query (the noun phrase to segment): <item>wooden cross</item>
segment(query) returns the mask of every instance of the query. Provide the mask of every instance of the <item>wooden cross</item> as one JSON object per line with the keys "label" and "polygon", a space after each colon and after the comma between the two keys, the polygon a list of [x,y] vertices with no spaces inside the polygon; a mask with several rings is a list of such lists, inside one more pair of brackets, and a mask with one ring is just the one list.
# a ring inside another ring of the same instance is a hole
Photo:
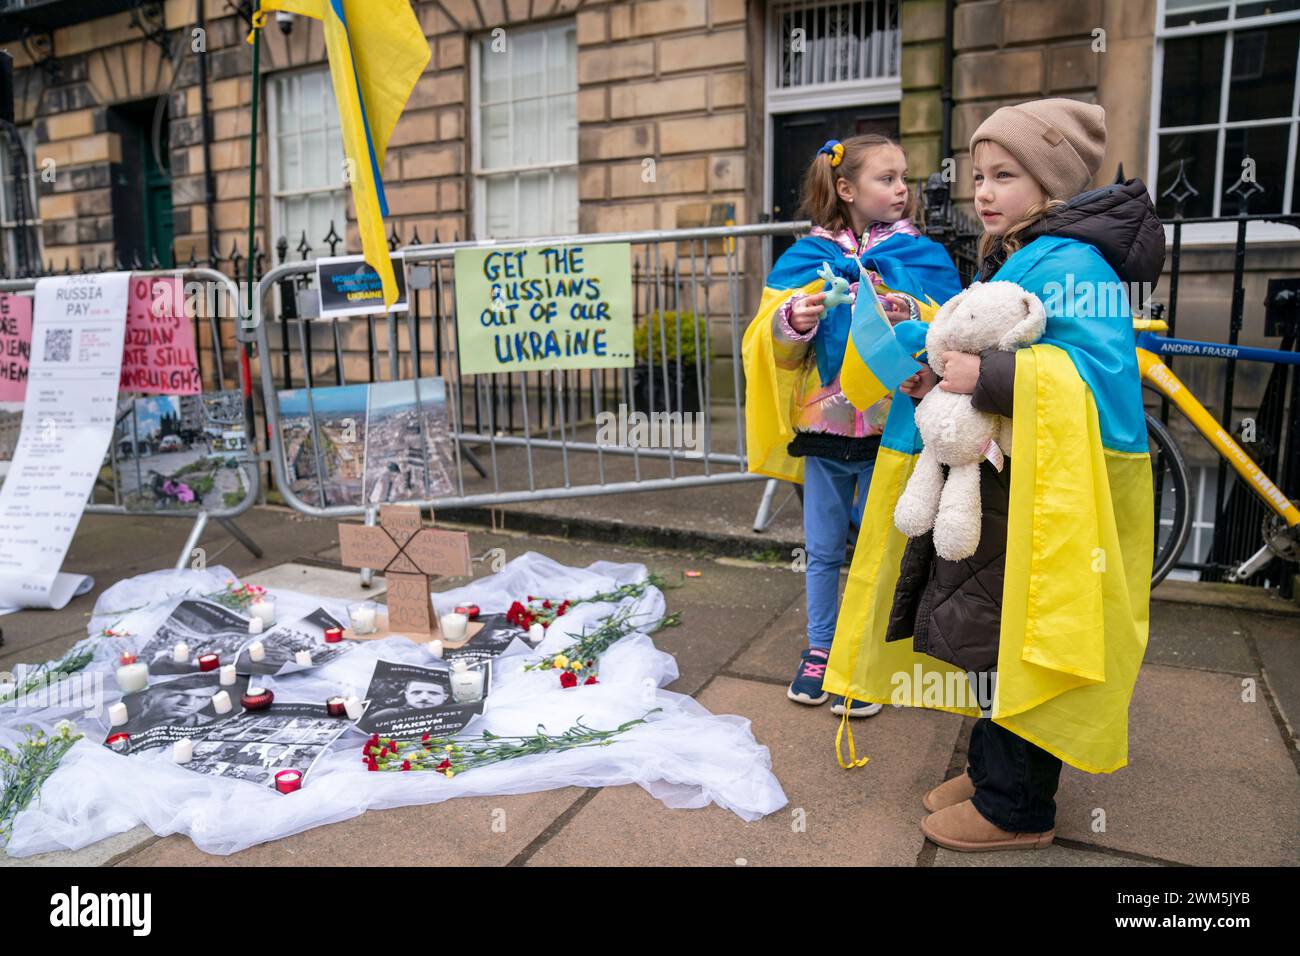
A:
{"label": "wooden cross", "polygon": [[411,505],[381,505],[379,526],[341,524],[339,530],[342,565],[346,567],[374,569],[385,575],[387,582],[389,631],[431,634],[438,629],[432,612],[429,575],[469,576],[471,569],[468,533],[423,528],[420,507]]}

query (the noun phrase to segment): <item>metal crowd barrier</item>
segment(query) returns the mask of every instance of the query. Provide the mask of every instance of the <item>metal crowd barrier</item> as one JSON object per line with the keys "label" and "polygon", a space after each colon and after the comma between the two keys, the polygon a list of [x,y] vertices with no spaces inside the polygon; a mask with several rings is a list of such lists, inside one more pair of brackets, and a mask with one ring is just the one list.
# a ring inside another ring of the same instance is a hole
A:
{"label": "metal crowd barrier", "polygon": [[[192,510],[127,508],[117,482],[107,483],[99,479],[84,510],[88,513],[192,519],[193,523],[175,565],[179,570],[191,563],[195,549],[209,521],[215,520],[256,557],[263,556],[260,547],[235,523],[235,519],[247,511],[258,499],[260,492],[260,477],[252,446],[252,422],[245,417],[245,449],[239,466],[244,475],[245,494],[238,503],[229,507]],[[221,390],[227,386],[220,325],[222,292],[234,315],[241,301],[239,289],[235,282],[219,271],[207,268],[185,268],[166,270],[133,271],[131,275],[154,278],[179,277],[183,283],[204,282],[203,304],[219,303],[216,309],[205,308],[206,315],[193,316],[197,353],[203,353],[199,326],[206,321],[212,344],[214,382]],[[37,278],[0,280],[0,291],[34,294]],[[112,465],[114,475],[118,474],[118,446],[113,440],[106,462]],[[231,387],[243,390],[243,366],[240,362]],[[113,502],[92,500],[106,487],[112,491]],[[200,376],[205,384],[212,379],[205,378],[200,364]]]}
{"label": "metal crowd barrier", "polygon": [[[807,223],[780,223],[424,245],[405,248],[409,306],[404,313],[321,319],[314,261],[284,263],[266,272],[256,290],[251,327],[240,335],[256,343],[272,473],[285,502],[301,513],[322,517],[363,516],[373,524],[378,508],[363,475],[360,495],[339,492],[328,456],[340,423],[318,408],[321,387],[439,376],[445,380],[449,421],[450,486],[433,491],[427,482],[410,502],[429,508],[496,506],[519,502],[683,488],[758,479],[746,471],[741,338],[758,300],[774,237],[798,236]],[[632,250],[634,324],[644,344],[638,368],[461,375],[458,363],[453,257],[458,249],[594,245],[627,242]],[[698,414],[699,448],[628,446],[600,442],[594,428],[604,412],[633,422],[639,407],[643,413]],[[286,456],[280,388],[305,389],[307,412],[291,418],[297,445],[293,463]],[[715,366],[728,357],[731,395],[730,402],[713,403]],[[580,454],[588,467],[576,474]]]}

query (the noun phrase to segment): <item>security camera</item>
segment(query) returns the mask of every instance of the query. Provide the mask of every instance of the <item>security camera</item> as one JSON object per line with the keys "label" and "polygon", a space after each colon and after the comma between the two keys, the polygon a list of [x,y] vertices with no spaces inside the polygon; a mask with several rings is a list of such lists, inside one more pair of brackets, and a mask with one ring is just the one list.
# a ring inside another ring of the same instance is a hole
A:
{"label": "security camera", "polygon": [[293,25],[293,14],[282,11],[277,11],[275,16],[277,24],[282,34],[287,36],[291,32]]}

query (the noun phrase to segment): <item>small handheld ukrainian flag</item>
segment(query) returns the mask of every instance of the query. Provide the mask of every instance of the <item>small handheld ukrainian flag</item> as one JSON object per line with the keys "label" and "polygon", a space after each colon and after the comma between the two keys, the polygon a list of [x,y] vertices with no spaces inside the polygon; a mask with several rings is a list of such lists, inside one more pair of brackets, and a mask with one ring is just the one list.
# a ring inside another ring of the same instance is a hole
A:
{"label": "small handheld ukrainian flag", "polygon": [[322,21],[331,76],[365,261],[376,270],[382,281],[384,305],[395,303],[398,293],[382,218],[389,213],[381,177],[387,144],[414,85],[430,60],[430,48],[408,0],[261,0],[261,11],[284,11]]}

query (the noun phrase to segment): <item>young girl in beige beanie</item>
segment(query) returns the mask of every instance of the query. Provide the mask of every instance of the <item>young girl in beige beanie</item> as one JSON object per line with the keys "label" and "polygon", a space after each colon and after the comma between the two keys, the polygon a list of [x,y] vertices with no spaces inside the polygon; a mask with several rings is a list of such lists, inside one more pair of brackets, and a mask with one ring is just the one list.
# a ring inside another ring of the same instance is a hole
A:
{"label": "young girl in beige beanie", "polygon": [[[976,554],[956,563],[936,556],[931,534],[906,540],[893,528],[863,528],[830,659],[826,684],[849,697],[947,709],[974,716],[967,771],[925,794],[923,833],[936,844],[959,851],[1039,848],[1050,844],[1056,831],[1056,793],[1063,760],[1088,772],[1111,772],[1126,762],[1128,702],[1146,641],[1153,524],[1151,477],[1131,314],[1124,296],[1096,295],[1105,283],[1155,282],[1163,263],[1163,232],[1145,187],[1137,180],[1087,192],[1101,165],[1106,145],[1103,108],[1073,100],[1046,99],[998,109],[971,138],[976,211],[984,225],[979,280],[1008,280],[1039,296],[1048,316],[1041,343],[1017,352],[945,353],[942,381],[927,366],[902,387],[916,400],[935,387],[970,395],[975,409],[1012,419],[1014,447],[980,464],[981,532]],[[901,489],[921,442],[911,420],[890,421],[885,432],[867,511],[893,513],[884,488]],[[966,677],[976,693],[941,702],[884,682],[915,673]]]}

